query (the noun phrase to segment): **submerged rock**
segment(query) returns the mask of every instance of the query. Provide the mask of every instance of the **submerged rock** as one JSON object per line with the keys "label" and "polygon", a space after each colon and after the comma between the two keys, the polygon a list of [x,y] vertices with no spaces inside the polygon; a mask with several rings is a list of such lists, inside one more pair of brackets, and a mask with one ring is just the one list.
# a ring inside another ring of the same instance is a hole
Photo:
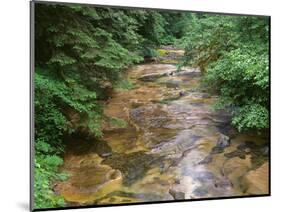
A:
{"label": "submerged rock", "polygon": [[142,178],[154,163],[158,166],[161,165],[161,158],[156,158],[151,155],[145,154],[145,152],[135,152],[137,153],[123,154],[116,154],[118,153],[113,154],[109,157],[105,158],[106,159],[102,161],[102,164],[108,165],[113,168],[121,171],[122,172],[123,180],[123,184],[127,186],[129,186],[136,181]]}
{"label": "submerged rock", "polygon": [[206,156],[203,160],[198,163],[200,164],[206,164],[211,163],[213,159],[212,155],[207,155],[209,156]]}
{"label": "submerged rock", "polygon": [[193,194],[195,194],[197,196],[202,197],[207,195],[208,193],[207,189],[206,189],[202,187],[198,187],[200,188],[196,188],[193,192]]}
{"label": "submerged rock", "polygon": [[185,193],[171,189],[169,189],[169,194],[171,194],[175,200],[178,200],[185,199]]}
{"label": "submerged rock", "polygon": [[169,141],[161,143],[153,148],[151,151],[151,152],[155,154],[156,153],[163,155],[167,155],[171,154],[176,155],[174,154],[182,153],[182,154],[186,151],[190,150],[196,143],[198,141],[203,137],[195,135],[194,135],[191,130],[186,130],[182,131]]}
{"label": "submerged rock", "polygon": [[245,159],[246,157],[246,153],[244,151],[238,150],[234,150],[236,151],[233,151],[229,153],[225,153],[224,156],[228,158],[238,157],[242,159]]}
{"label": "submerged rock", "polygon": [[179,80],[167,80],[169,81],[165,82],[167,88],[179,88],[179,87],[181,83],[181,81]]}
{"label": "submerged rock", "polygon": [[67,170],[70,174],[70,178],[66,181],[58,183],[57,188],[58,193],[64,197],[66,201],[76,203],[83,204],[87,204],[95,202],[98,199],[109,193],[120,188],[122,184],[122,175],[120,171],[112,168],[110,166],[101,164],[103,159],[96,154],[89,154],[86,156],[70,156],[67,158],[63,168]]}
{"label": "submerged rock", "polygon": [[193,174],[195,179],[200,181],[201,182],[212,181],[215,177],[213,173],[209,171],[201,171],[203,172],[198,172]]}
{"label": "submerged rock", "polygon": [[254,141],[246,141],[241,144],[237,146],[237,149],[244,151],[247,150],[245,151],[250,152],[254,150],[255,149],[257,149],[257,146]]}
{"label": "submerged rock", "polygon": [[251,194],[268,194],[269,190],[269,166],[268,162],[267,162],[262,165],[262,166],[255,170],[252,170],[245,175],[242,180],[242,185],[244,186],[245,190],[246,193]]}
{"label": "submerged rock", "polygon": [[145,82],[152,82],[156,80],[157,79],[163,75],[157,74],[148,74],[143,76],[142,76],[139,78],[138,79]]}
{"label": "submerged rock", "polygon": [[228,178],[224,177],[221,178],[216,180],[214,184],[214,187],[217,188],[221,188],[225,189],[231,187],[232,187],[232,183],[231,182]]}
{"label": "submerged rock", "polygon": [[212,148],[211,154],[219,154],[224,152],[224,148],[217,146],[216,146]]}
{"label": "submerged rock", "polygon": [[221,172],[225,178],[227,178],[231,183],[234,187],[236,189],[242,189],[240,188],[241,182],[241,177],[242,177],[247,173],[248,173],[252,166],[250,157],[249,155],[244,159],[242,159],[238,157],[231,158],[227,160],[221,170]]}

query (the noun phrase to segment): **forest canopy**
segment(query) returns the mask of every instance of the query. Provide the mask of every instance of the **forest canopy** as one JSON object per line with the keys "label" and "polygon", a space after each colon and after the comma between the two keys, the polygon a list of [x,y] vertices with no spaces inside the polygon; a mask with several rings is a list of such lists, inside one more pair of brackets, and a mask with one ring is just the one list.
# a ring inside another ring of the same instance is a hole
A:
{"label": "forest canopy", "polygon": [[[122,72],[132,65],[143,62],[146,58],[157,57],[156,48],[162,45],[172,45],[185,49],[185,54],[180,66],[188,66],[199,67],[204,75],[204,84],[210,88],[210,92],[218,94],[217,108],[228,109],[233,113],[232,123],[239,130],[267,130],[269,125],[269,19],[265,17],[243,16],[234,16],[181,12],[134,9],[133,10],[74,5],[45,4],[35,3],[35,73],[34,77],[35,91],[35,208],[44,208],[64,206],[64,199],[56,194],[52,189],[54,180],[66,180],[67,174],[57,174],[56,170],[63,162],[61,156],[64,150],[63,138],[69,134],[84,132],[87,136],[102,137],[101,122],[104,117],[101,102],[109,97],[108,89],[122,81]],[[79,117],[77,122],[77,113]]]}

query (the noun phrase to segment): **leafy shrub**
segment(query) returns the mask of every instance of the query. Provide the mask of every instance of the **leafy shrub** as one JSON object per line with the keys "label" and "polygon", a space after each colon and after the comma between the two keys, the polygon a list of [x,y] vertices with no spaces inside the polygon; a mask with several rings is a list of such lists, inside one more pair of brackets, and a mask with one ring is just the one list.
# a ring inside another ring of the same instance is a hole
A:
{"label": "leafy shrub", "polygon": [[213,64],[211,64],[205,79],[208,84],[216,89],[220,95],[217,105],[219,108],[232,107],[238,107],[238,110],[234,111],[233,123],[239,130],[258,129],[258,130],[268,128],[268,120],[269,88],[268,63],[268,55],[265,53],[256,54],[256,51],[247,49],[237,49],[225,54],[223,58]]}
{"label": "leafy shrub", "polygon": [[65,108],[70,107],[82,114],[86,114],[88,118],[86,122],[90,131],[97,136],[101,134],[99,127],[100,114],[93,112],[97,107],[94,100],[96,96],[95,93],[87,91],[83,87],[79,86],[72,80],[72,88],[68,87],[66,83],[53,76],[46,70],[36,68],[35,75],[35,149],[35,181],[34,190],[35,208],[44,208],[64,206],[64,201],[62,197],[56,195],[52,190],[52,182],[66,179],[65,174],[57,172],[58,167],[64,162],[59,155],[64,152],[64,146],[62,142],[62,138],[65,133],[70,133],[76,130],[80,126],[70,125],[67,117],[64,113]]}
{"label": "leafy shrub", "polygon": [[240,108],[238,112],[235,115],[232,121],[233,124],[237,127],[239,131],[247,129],[255,129],[259,130],[268,128],[269,124],[269,113],[267,108],[262,106],[259,104],[253,104],[249,105],[246,105]]}
{"label": "leafy shrub", "polygon": [[153,48],[149,47],[144,47],[141,52],[141,55],[145,58],[154,58],[158,56],[158,52]]}
{"label": "leafy shrub", "polygon": [[191,65],[200,68],[203,73],[205,73],[204,81],[211,90],[219,94],[219,99],[216,105],[217,108],[232,108],[233,116],[232,123],[237,127],[239,131],[252,129],[261,130],[268,128],[269,120],[268,112],[269,108],[269,69],[268,46],[269,42],[268,37],[268,18],[264,17],[236,16],[198,15],[190,15],[190,25],[186,34],[181,40],[186,47],[185,56],[182,65]]}
{"label": "leafy shrub", "polygon": [[66,180],[68,175],[64,174],[58,174],[57,171],[57,167],[63,163],[62,159],[60,157],[56,156],[46,156],[42,154],[36,154],[35,167],[35,172],[34,179],[35,177],[34,190],[35,208],[42,208],[61,207],[65,205],[65,201],[64,201],[63,197],[56,195],[52,189],[52,184],[51,186],[52,181]]}

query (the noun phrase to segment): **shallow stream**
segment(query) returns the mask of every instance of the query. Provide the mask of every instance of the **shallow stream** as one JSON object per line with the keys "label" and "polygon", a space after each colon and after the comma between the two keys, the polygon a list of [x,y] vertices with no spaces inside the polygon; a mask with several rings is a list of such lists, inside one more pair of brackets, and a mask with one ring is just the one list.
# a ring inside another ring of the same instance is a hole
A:
{"label": "shallow stream", "polygon": [[217,97],[211,95],[200,86],[201,73],[195,69],[187,68],[180,72],[176,72],[176,65],[160,63],[137,65],[129,69],[126,73],[127,79],[134,83],[135,87],[130,90],[123,90],[115,91],[106,105],[104,112],[108,117],[113,117],[125,122],[125,126],[120,126],[104,123],[104,137],[100,140],[94,140],[70,139],[64,158],[63,171],[70,173],[70,178],[66,181],[58,184],[56,189],[67,201],[69,205],[112,204],[182,199],[207,198],[229,196],[236,196],[268,193],[268,146],[266,136],[248,133],[242,134],[235,131],[230,124],[231,115],[224,111],[214,111],[213,106]]}

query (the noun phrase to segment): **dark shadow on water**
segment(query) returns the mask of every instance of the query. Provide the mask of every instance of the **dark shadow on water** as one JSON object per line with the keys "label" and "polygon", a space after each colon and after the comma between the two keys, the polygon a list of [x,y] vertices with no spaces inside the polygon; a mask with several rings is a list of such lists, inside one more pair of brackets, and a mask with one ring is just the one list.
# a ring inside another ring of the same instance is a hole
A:
{"label": "dark shadow on water", "polygon": [[24,202],[21,202],[17,203],[18,208],[19,208],[25,211],[30,211],[29,203]]}

